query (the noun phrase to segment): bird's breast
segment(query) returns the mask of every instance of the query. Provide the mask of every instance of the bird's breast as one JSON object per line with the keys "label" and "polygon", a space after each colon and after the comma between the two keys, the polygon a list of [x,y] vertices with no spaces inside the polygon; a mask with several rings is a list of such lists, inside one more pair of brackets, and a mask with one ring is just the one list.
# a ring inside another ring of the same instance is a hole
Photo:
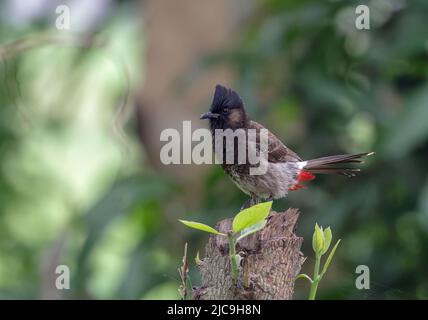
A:
{"label": "bird's breast", "polygon": [[297,181],[297,176],[300,169],[296,162],[286,162],[282,163],[269,163],[265,174],[259,175],[251,175],[249,172],[249,165],[223,165],[224,170],[241,190],[248,194],[257,196],[257,197],[266,199],[272,197],[276,199],[285,197],[288,193],[290,187],[294,185]]}

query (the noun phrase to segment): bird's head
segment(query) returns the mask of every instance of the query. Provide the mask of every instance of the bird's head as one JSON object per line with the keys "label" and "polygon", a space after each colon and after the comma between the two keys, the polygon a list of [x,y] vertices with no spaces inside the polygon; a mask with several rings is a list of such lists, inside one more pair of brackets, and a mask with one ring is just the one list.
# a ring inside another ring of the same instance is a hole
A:
{"label": "bird's head", "polygon": [[201,115],[200,119],[209,119],[211,130],[220,129],[231,129],[233,130],[245,127],[247,121],[248,121],[242,100],[236,92],[218,84],[215,89],[214,97],[209,111]]}

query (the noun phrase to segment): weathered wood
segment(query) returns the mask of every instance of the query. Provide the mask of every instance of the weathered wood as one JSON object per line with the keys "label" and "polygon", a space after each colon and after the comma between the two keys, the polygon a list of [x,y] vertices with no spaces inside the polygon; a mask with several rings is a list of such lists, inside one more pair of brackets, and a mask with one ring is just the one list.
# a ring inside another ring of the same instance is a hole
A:
{"label": "weathered wood", "polygon": [[[209,242],[206,246],[206,255],[199,265],[202,281],[201,286],[194,289],[194,298],[203,300],[220,299],[247,299],[264,300],[268,299],[285,300],[292,299],[294,291],[294,281],[299,272],[304,261],[304,257],[300,251],[303,239],[295,235],[294,232],[299,214],[299,209],[290,209],[280,213],[272,211],[269,216],[266,226],[260,231],[243,239],[238,243],[237,250],[242,257],[240,275],[237,285],[233,284],[230,272],[230,262],[228,258],[228,245],[225,237],[214,235],[210,236]],[[219,231],[225,233],[231,230],[232,219],[227,219],[219,222],[217,226]]]}

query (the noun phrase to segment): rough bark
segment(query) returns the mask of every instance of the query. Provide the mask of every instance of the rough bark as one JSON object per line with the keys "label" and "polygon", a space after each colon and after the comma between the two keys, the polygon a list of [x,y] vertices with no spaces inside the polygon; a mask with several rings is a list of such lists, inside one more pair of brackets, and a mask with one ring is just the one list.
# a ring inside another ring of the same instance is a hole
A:
{"label": "rough bark", "polygon": [[[225,237],[212,235],[206,247],[206,257],[200,262],[199,267],[202,279],[202,285],[194,290],[194,298],[203,300],[222,299],[288,300],[293,297],[295,279],[299,272],[304,261],[304,257],[300,251],[303,239],[295,235],[294,232],[299,214],[299,209],[290,209],[280,213],[272,211],[269,216],[266,226],[260,231],[243,239],[238,243],[237,250],[243,258],[241,262],[240,277],[236,285],[233,283],[230,273],[230,262],[228,256],[228,245]],[[219,231],[225,233],[231,230],[232,220],[228,219],[220,221],[217,226]]]}

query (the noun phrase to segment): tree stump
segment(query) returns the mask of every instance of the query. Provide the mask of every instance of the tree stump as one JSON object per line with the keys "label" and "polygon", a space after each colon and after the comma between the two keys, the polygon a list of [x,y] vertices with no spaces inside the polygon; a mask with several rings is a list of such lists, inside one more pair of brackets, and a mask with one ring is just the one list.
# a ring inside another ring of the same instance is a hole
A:
{"label": "tree stump", "polygon": [[[199,264],[202,281],[201,286],[193,290],[194,299],[205,300],[220,299],[245,300],[249,299],[260,300],[288,300],[293,298],[295,278],[298,274],[305,259],[300,251],[303,239],[294,234],[299,213],[299,209],[290,209],[280,213],[273,211],[270,214],[266,225],[262,230],[243,239],[237,244],[237,252],[242,256],[240,271],[240,276],[236,284],[233,283],[230,272],[230,261],[228,257],[228,245],[227,238],[212,234],[206,247],[206,256]],[[217,224],[218,230],[225,234],[232,229],[232,219],[224,219]]]}

